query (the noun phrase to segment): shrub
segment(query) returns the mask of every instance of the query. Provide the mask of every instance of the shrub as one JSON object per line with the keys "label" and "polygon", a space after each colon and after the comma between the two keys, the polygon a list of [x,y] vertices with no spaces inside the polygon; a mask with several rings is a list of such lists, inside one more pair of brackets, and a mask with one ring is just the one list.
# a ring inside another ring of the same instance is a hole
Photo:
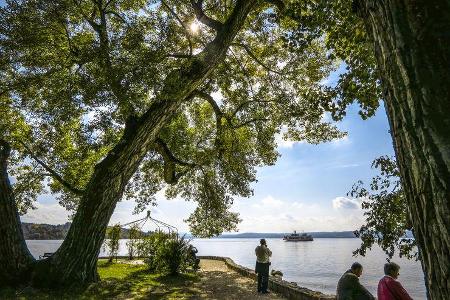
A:
{"label": "shrub", "polygon": [[198,262],[195,257],[194,247],[190,243],[184,236],[180,237],[175,233],[170,233],[156,232],[151,235],[143,239],[144,243],[144,247],[148,257],[146,262],[151,270],[172,275],[184,272],[190,269],[196,270],[198,267]]}

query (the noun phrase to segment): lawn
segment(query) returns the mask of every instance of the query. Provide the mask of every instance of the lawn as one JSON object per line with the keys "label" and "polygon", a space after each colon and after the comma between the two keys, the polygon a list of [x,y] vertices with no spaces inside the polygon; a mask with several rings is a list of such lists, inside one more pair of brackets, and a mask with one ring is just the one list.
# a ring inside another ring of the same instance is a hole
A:
{"label": "lawn", "polygon": [[125,263],[125,261],[120,261],[113,263],[109,263],[105,260],[99,260],[98,267],[98,271],[101,278],[100,282],[92,284],[85,290],[63,290],[59,291],[45,290],[38,290],[27,287],[19,289],[0,289],[0,299],[88,299],[188,299],[201,293],[199,289],[194,287],[194,283],[199,281],[198,275],[192,273],[175,276],[167,276],[160,274],[150,273],[145,265],[136,265]]}

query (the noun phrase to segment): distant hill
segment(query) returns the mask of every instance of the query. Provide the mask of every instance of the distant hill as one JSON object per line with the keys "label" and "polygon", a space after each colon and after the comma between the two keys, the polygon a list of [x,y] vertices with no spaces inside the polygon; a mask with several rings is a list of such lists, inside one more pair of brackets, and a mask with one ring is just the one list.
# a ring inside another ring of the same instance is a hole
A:
{"label": "distant hill", "polygon": [[[249,233],[227,234],[221,235],[216,238],[281,238],[290,233],[253,233]],[[342,231],[338,232],[307,232],[315,238],[357,238],[352,231]]]}
{"label": "distant hill", "polygon": [[[64,239],[70,227],[71,223],[67,222],[67,223],[59,225],[42,224],[22,223],[22,227],[24,234],[25,240],[59,240]],[[255,233],[250,232],[246,233],[224,234],[214,238],[281,238],[288,233]],[[336,232],[307,232],[315,238],[356,238],[353,231],[340,231]],[[129,237],[129,230],[123,227],[121,233],[121,238],[125,239]],[[413,238],[412,232],[407,231],[404,237]],[[186,237],[192,238],[192,236],[187,232]]]}
{"label": "distant hill", "polygon": [[24,235],[25,240],[57,240],[64,239],[70,227],[71,223],[67,222],[67,223],[59,225],[42,224],[26,223],[22,223],[22,228]]}
{"label": "distant hill", "polygon": [[[42,224],[26,223],[22,223],[22,228],[24,235],[25,240],[61,240],[65,238],[70,227],[71,223],[67,222],[68,223],[58,225]],[[121,238],[125,239],[129,237],[129,229],[122,228],[121,234]]]}

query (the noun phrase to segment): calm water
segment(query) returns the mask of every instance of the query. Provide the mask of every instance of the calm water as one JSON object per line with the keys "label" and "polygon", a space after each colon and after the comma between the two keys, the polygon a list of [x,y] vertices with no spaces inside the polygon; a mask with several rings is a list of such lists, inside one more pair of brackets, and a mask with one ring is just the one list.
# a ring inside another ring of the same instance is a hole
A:
{"label": "calm water", "polygon": [[[322,239],[318,238],[311,242],[285,242],[280,239],[267,239],[267,243],[273,254],[271,267],[284,273],[283,279],[296,282],[301,286],[333,295],[336,289],[336,284],[340,276],[355,260],[363,264],[364,270],[360,280],[375,296],[378,282],[383,274],[383,267],[386,257],[380,248],[375,247],[364,257],[352,257],[352,251],[359,246],[359,239]],[[226,256],[232,258],[236,263],[254,269],[255,260],[254,249],[258,243],[258,239],[240,239],[195,239],[191,242],[199,249],[198,255]],[[426,299],[423,275],[419,262],[398,258],[393,260],[401,266],[399,280],[414,299]],[[26,241],[32,254],[37,257],[45,252],[55,252],[62,241],[34,241]],[[125,240],[121,240],[119,255],[127,255]],[[105,255],[102,250],[101,255]]]}

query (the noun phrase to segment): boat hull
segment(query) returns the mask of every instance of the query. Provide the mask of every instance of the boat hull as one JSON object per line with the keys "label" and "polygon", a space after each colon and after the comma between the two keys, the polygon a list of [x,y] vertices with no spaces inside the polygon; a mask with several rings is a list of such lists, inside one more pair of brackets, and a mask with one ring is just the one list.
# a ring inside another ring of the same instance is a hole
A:
{"label": "boat hull", "polygon": [[283,238],[284,241],[291,242],[302,242],[313,241],[313,238],[307,239],[295,239]]}

